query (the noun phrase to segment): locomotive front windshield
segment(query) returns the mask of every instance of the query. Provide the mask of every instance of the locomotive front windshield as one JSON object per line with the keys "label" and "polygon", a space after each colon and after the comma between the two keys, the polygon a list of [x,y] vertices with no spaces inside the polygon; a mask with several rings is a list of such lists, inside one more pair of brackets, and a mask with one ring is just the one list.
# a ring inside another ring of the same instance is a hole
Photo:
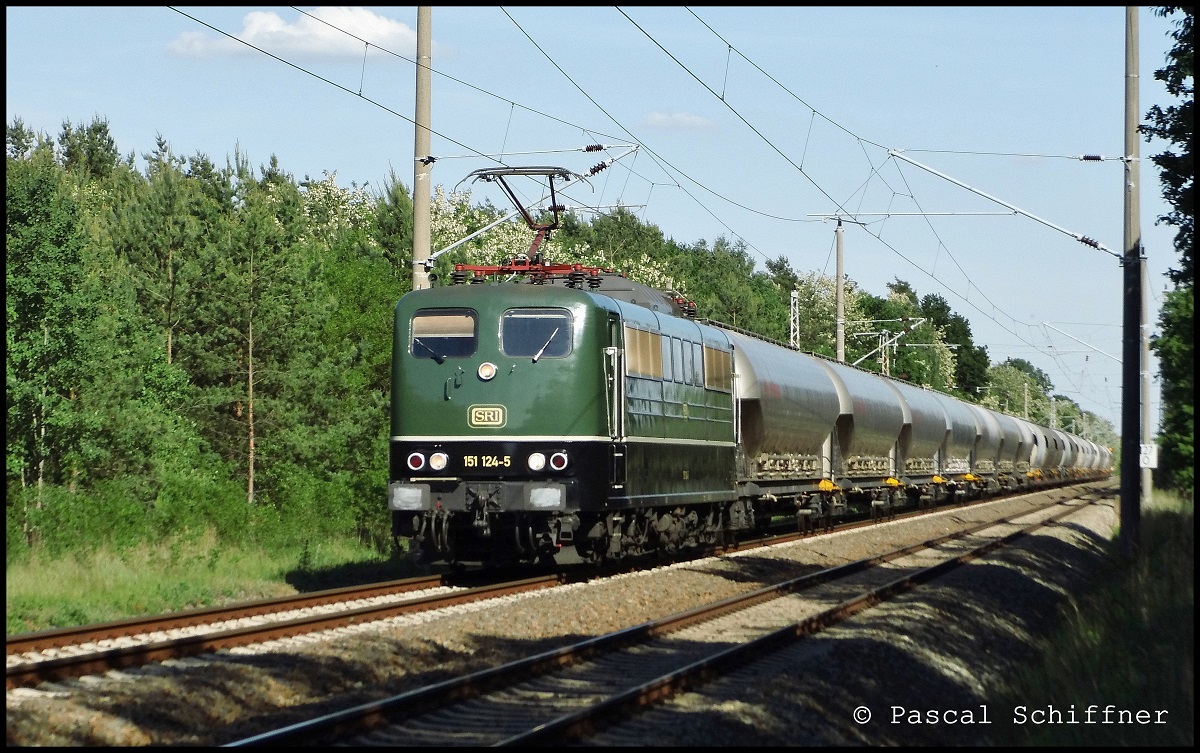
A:
{"label": "locomotive front windshield", "polygon": [[526,308],[506,310],[501,319],[501,349],[504,354],[513,357],[531,357],[535,360],[545,357],[563,357],[570,354],[572,347],[572,329],[570,312],[560,309],[538,309]]}
{"label": "locomotive front windshield", "polygon": [[477,316],[474,311],[467,309],[426,309],[415,312],[412,321],[412,335],[410,349],[413,356],[419,358],[432,358],[440,364],[447,357],[464,357],[473,355],[477,348]]}

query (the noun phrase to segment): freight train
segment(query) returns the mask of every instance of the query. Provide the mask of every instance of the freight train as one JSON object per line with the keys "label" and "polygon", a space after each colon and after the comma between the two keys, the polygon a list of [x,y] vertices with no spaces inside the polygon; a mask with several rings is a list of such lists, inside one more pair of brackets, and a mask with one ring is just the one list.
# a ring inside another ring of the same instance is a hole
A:
{"label": "freight train", "polygon": [[[696,306],[681,297],[649,287],[606,269],[543,262],[537,249],[559,223],[554,180],[583,178],[561,168],[533,167],[478,170],[470,177],[500,183],[536,235],[528,253],[494,266],[456,264],[449,284],[409,292],[396,304],[392,363],[388,501],[394,538],[407,538],[425,561],[508,563],[593,563],[733,540],[791,517],[801,529],[828,527],[838,518],[858,514],[886,517],[902,506],[918,507],[1109,476],[1113,451],[1079,437],[797,349],[719,323],[696,319]],[[516,175],[548,180],[553,222],[538,224],[505,181]]]}
{"label": "freight train", "polygon": [[394,537],[406,537],[426,560],[457,562],[595,562],[726,541],[788,515],[802,527],[819,526],[856,511],[883,515],[905,506],[922,506],[1102,477],[1112,472],[1113,451],[1074,435],[786,346],[722,324],[697,319],[689,302],[603,269],[543,263],[534,256],[489,267],[457,265],[451,284],[406,293],[395,307],[388,501]]}

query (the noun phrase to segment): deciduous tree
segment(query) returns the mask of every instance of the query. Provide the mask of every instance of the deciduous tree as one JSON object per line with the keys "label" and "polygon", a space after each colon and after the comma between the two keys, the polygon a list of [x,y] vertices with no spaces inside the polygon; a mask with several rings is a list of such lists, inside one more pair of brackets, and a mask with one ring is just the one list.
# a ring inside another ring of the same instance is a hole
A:
{"label": "deciduous tree", "polygon": [[1180,263],[1167,273],[1175,288],[1167,293],[1160,312],[1159,332],[1150,345],[1158,355],[1161,380],[1162,416],[1157,484],[1190,492],[1194,489],[1194,341],[1194,230],[1195,208],[1194,185],[1194,7],[1163,6],[1155,9],[1156,14],[1165,17],[1180,15],[1171,34],[1175,44],[1168,54],[1167,64],[1155,72],[1155,78],[1165,83],[1169,94],[1180,99],[1179,103],[1151,108],[1141,129],[1147,141],[1157,137],[1168,142],[1168,148],[1150,158],[1160,169],[1163,197],[1173,209],[1157,221],[1176,227],[1175,247]]}

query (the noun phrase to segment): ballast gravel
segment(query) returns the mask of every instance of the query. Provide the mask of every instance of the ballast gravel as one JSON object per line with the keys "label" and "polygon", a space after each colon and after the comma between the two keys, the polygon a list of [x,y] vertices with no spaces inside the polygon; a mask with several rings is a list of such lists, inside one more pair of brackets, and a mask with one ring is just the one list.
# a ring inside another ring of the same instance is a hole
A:
{"label": "ballast gravel", "polygon": [[[1062,499],[1066,492],[1052,491],[976,506],[951,508],[917,520],[902,520],[802,540],[797,543],[663,567],[649,571],[234,650],[6,693],[7,745],[61,746],[220,745],[326,713],[500,664],[755,589],[774,582],[942,536],[986,520],[1016,517],[1048,498]],[[1047,630],[1062,599],[1088,583],[1116,523],[1115,496],[1087,506],[1061,524],[1044,529],[1010,547],[797,644],[792,651],[665,702],[628,723],[600,733],[594,745],[736,746],[751,745],[953,745],[981,743],[988,728],[979,724],[914,723],[911,712],[980,711],[1004,675],[1033,656],[1033,641]],[[989,708],[992,723],[1008,722],[1012,709]]]}

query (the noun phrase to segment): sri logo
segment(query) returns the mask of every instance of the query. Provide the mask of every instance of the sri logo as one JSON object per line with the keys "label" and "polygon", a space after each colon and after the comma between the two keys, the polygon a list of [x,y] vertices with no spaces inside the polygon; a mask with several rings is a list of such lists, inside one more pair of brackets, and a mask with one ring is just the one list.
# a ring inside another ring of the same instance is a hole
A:
{"label": "sri logo", "polygon": [[502,405],[472,405],[468,411],[468,425],[473,428],[496,428],[503,427],[506,423],[506,408]]}

